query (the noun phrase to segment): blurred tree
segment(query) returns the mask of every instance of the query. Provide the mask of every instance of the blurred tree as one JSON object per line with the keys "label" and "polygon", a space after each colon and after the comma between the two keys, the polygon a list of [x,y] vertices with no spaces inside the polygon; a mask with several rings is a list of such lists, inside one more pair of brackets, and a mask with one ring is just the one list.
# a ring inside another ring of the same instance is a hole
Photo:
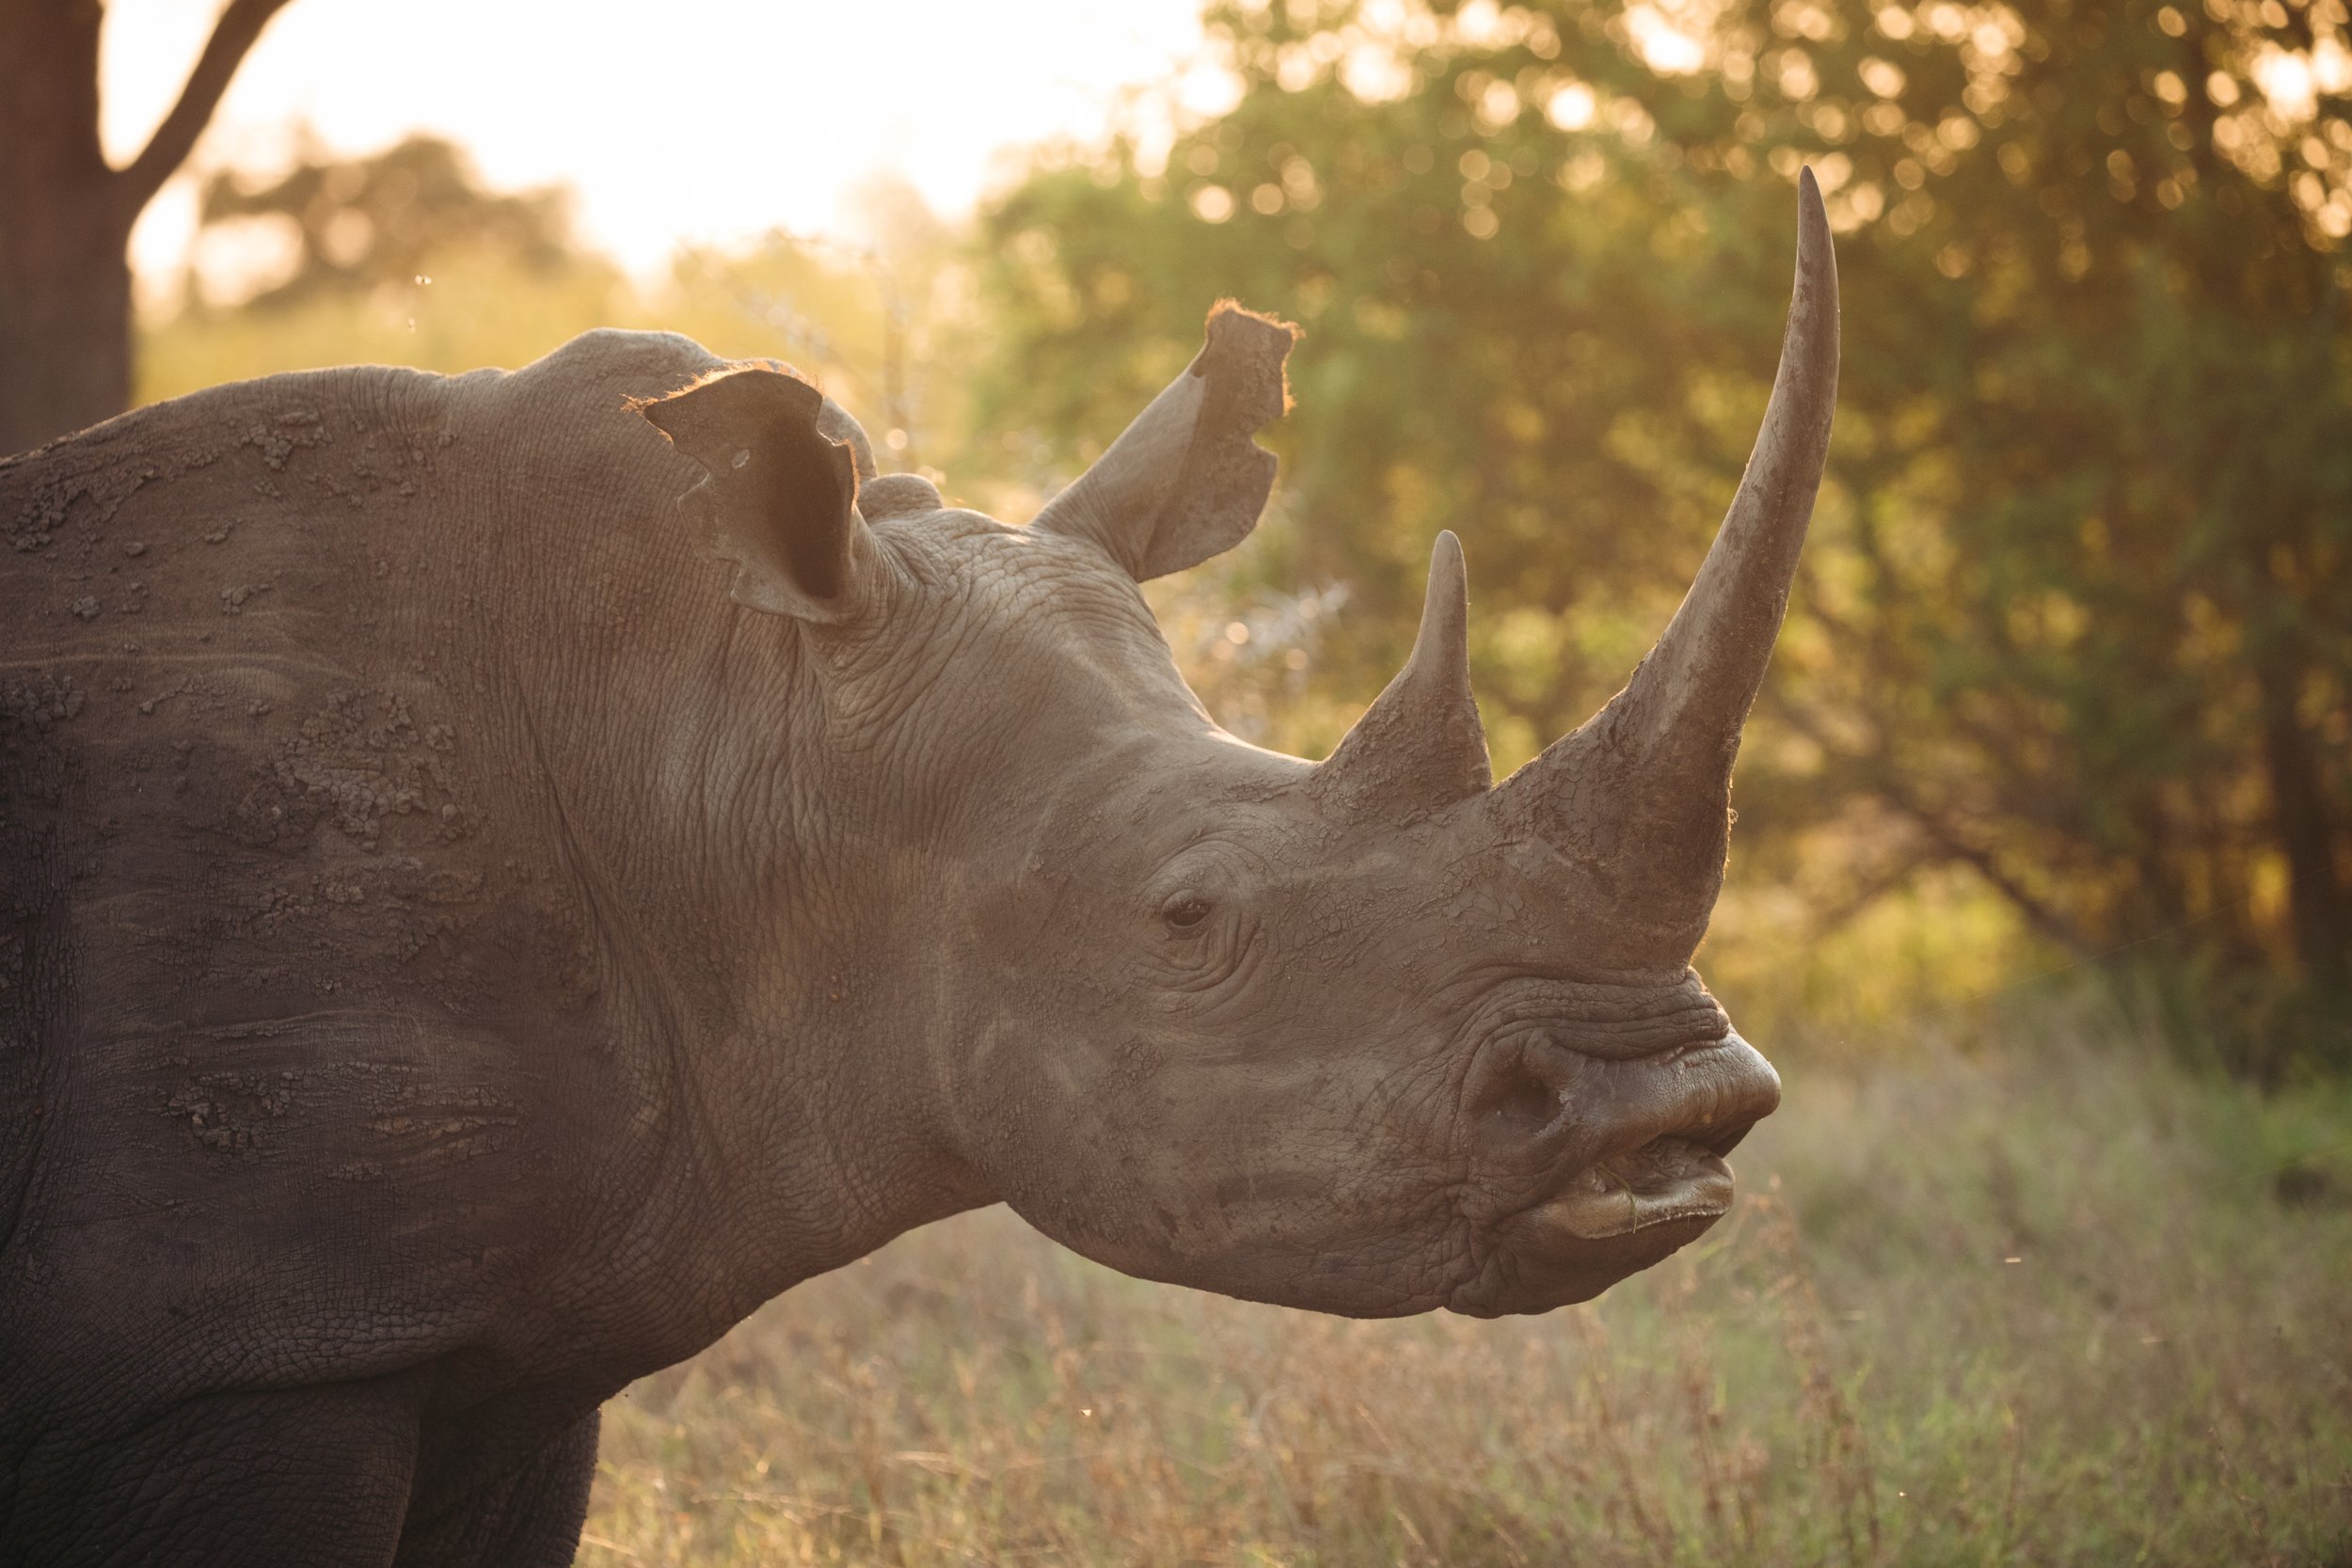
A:
{"label": "blurred tree", "polygon": [[676,257],[660,310],[664,325],[695,337],[715,352],[733,356],[770,356],[789,361],[842,401],[870,429],[883,470],[921,470],[956,441],[964,346],[956,294],[962,238],[930,211],[917,190],[894,176],[868,180],[852,194],[851,214],[862,242],[772,230],[748,247],[687,249]]}
{"label": "blurred tree", "polygon": [[[1605,700],[1663,622],[1711,533],[1762,409],[1788,289],[1791,179],[1809,161],[1829,191],[1846,279],[1847,341],[1838,431],[1807,574],[1742,764],[1740,854],[1748,868],[1808,881],[1816,907],[1851,913],[1883,894],[1963,866],[2072,954],[2178,936],[2216,970],[2342,998],[2352,954],[2352,362],[2344,240],[2352,230],[2352,69],[2342,1],[1555,0],[1504,9],[1484,0],[1291,0],[1212,7],[1209,32],[1240,83],[1235,106],[1177,139],[1162,169],[1129,147],[1042,163],[987,215],[983,288],[997,335],[981,419],[1077,435],[1053,450],[1066,472],[1191,351],[1207,300],[1228,293],[1303,322],[1280,523],[1246,571],[1343,583],[1359,596],[1348,625],[1325,624],[1286,740],[1323,745],[1403,655],[1429,534],[1454,525],[1470,547],[1480,684],[1500,763],[1515,763]],[[2304,1047],[2249,1026],[2247,1065],[2266,1069]]]}
{"label": "blurred tree", "polygon": [[294,165],[261,180],[229,170],[212,175],[200,191],[199,232],[180,309],[148,324],[140,341],[137,394],[144,400],[174,395],[203,386],[312,365],[365,360],[448,372],[527,363],[591,326],[657,324],[612,261],[576,243],[570,218],[572,195],[561,187],[505,193],[484,185],[462,149],[431,135],[413,135],[373,155],[341,157],[315,147],[298,133]]}
{"label": "blurred tree", "polygon": [[262,308],[292,305],[328,292],[365,293],[384,285],[407,286],[438,257],[461,251],[475,259],[497,257],[528,271],[552,273],[574,261],[569,191],[553,186],[516,193],[494,193],[481,183],[465,150],[440,136],[417,133],[375,155],[346,159],[310,154],[275,182],[251,187],[234,171],[224,170],[208,178],[201,197],[200,224],[207,227],[256,220],[278,223],[294,240],[288,275],[246,302]]}
{"label": "blurred tree", "polygon": [[191,150],[242,60],[284,0],[230,0],[176,102],[135,161],[119,170],[107,164],[100,141],[99,52],[103,8],[99,0],[0,0],[0,454],[10,453],[120,411],[128,403],[131,382],[131,281],[125,246],[139,213]]}

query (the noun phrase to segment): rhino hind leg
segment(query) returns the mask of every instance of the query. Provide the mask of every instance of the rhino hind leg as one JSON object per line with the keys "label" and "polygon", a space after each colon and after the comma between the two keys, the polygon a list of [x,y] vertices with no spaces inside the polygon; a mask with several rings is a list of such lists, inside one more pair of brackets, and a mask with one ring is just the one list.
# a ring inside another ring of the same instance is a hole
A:
{"label": "rhino hind leg", "polygon": [[437,1497],[421,1488],[410,1508],[396,1560],[399,1568],[553,1568],[573,1562],[588,1506],[597,1450],[599,1413],[594,1411],[532,1454],[520,1469]]}
{"label": "rhino hind leg", "polygon": [[172,1406],[132,1429],[87,1444],[63,1432],[46,1436],[17,1477],[15,1506],[0,1534],[0,1562],[155,1568],[246,1568],[259,1563],[332,1564],[337,1568],[379,1568],[393,1561],[417,1454],[418,1420],[413,1395],[398,1379],[343,1385],[200,1396]]}

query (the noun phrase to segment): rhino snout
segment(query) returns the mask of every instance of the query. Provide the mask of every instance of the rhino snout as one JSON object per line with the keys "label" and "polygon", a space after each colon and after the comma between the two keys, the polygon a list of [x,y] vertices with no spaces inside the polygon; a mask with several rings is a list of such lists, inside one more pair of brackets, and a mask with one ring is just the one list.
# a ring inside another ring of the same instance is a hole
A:
{"label": "rhino snout", "polygon": [[1476,1154],[1495,1163],[1556,1164],[1563,1158],[1585,1164],[1639,1148],[1660,1137],[1680,1136],[1719,1155],[1727,1153],[1780,1102],[1779,1076],[1762,1055],[1735,1032],[1715,1040],[1622,1061],[1588,1055],[1547,1034],[1522,1035],[1489,1048],[1468,1087],[1466,1107]]}
{"label": "rhino snout", "polygon": [[1466,1103],[1471,1161],[1484,1202],[1473,1216],[1503,1267],[1485,1272],[1484,1287],[1452,1305],[1477,1313],[1536,1310],[1588,1296],[1687,1243],[1729,1209],[1732,1177],[1723,1159],[1780,1101],[1779,1077],[1763,1056],[1735,1033],[1709,1042],[1620,1061],[1586,1055],[1548,1034],[1529,1034],[1493,1045],[1472,1075]]}

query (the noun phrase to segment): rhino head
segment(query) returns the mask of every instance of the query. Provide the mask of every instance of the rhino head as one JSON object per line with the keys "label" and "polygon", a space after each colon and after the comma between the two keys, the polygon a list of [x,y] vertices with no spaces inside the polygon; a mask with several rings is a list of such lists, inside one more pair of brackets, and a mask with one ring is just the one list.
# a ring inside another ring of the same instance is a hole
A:
{"label": "rhino head", "polygon": [[701,488],[742,604],[792,618],[812,655],[840,799],[887,798],[865,821],[864,889],[929,957],[898,975],[930,1139],[976,1196],[1000,1196],[1050,1236],[1128,1274],[1349,1315],[1532,1312],[1587,1298],[1699,1236],[1732,1201],[1725,1154],[1778,1102],[1779,1081],[1689,968],[1723,879],[1732,760],[1779,626],[1826,453],[1838,349],[1836,264],[1811,175],[1802,181],[1795,292],[1777,379],[1748,468],[1698,578],[1651,655],[1601,712],[1497,786],[1468,676],[1464,558],[1452,533],[1438,536],[1410,660],[1328,758],[1317,764],[1261,750],[1220,731],[1182,680],[1136,584],[1230,548],[1253,528],[1275,468],[1251,434],[1284,409],[1289,326],[1221,307],[1200,354],[1089,471],[1022,528],[946,507],[920,478],[873,476],[863,437],[806,383],[767,369],[734,369],[642,410],[710,474]]}

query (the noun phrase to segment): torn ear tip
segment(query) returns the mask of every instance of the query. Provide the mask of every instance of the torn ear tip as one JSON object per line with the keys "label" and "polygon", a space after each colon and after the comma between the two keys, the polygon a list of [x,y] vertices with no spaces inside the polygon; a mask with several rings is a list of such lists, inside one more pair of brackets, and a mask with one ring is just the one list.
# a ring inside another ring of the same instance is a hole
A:
{"label": "torn ear tip", "polygon": [[1212,307],[1207,316],[1206,328],[1213,333],[1223,320],[1230,317],[1286,333],[1294,343],[1301,335],[1301,329],[1295,324],[1269,313],[1250,309],[1230,296],[1219,298]]}
{"label": "torn ear tip", "polygon": [[774,360],[752,360],[719,365],[670,392],[642,402],[649,406],[707,399],[731,399],[744,395],[783,397],[796,407],[803,404],[812,408],[822,406],[822,389],[789,365]]}

